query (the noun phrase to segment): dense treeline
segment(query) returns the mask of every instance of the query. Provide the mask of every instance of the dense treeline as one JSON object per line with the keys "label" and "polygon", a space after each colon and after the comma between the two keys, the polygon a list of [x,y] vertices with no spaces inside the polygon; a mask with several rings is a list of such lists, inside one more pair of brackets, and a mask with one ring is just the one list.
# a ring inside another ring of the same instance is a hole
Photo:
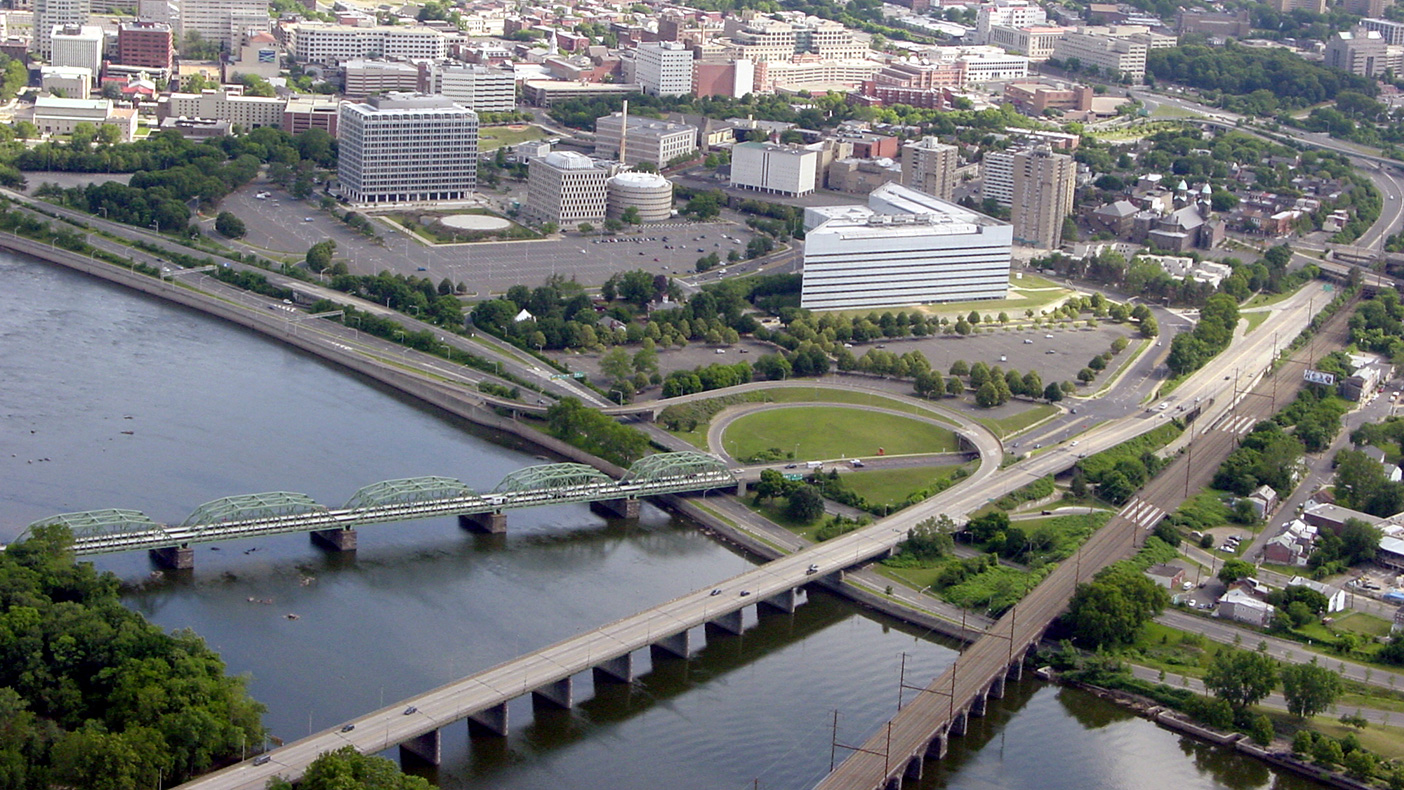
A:
{"label": "dense treeline", "polygon": [[1195,371],[1229,345],[1239,318],[1238,304],[1234,298],[1224,293],[1218,293],[1208,298],[1200,311],[1200,320],[1191,332],[1176,335],[1166,360],[1167,367],[1176,375],[1183,375]]}
{"label": "dense treeline", "polygon": [[1222,47],[1194,45],[1152,50],[1147,54],[1147,72],[1155,78],[1227,94],[1244,95],[1260,90],[1271,91],[1286,108],[1302,107],[1329,101],[1342,92],[1352,91],[1370,96],[1377,95],[1378,87],[1373,80],[1308,61],[1287,50],[1274,48],[1266,49],[1247,48],[1231,41]]}
{"label": "dense treeline", "polygon": [[65,204],[111,220],[139,226],[156,226],[164,232],[186,228],[191,213],[190,202],[197,200],[204,205],[215,205],[231,192],[252,180],[264,162],[285,169],[292,180],[306,180],[305,190],[310,193],[311,167],[335,165],[335,142],[322,130],[313,130],[293,137],[279,130],[260,128],[246,135],[199,143],[187,141],[174,131],[160,132],[145,140],[123,145],[93,145],[89,142],[69,143],[45,143],[17,155],[15,163],[22,170],[58,170],[78,172],[133,172],[129,185],[113,182],[64,189],[44,184],[39,194],[59,199]]}
{"label": "dense treeline", "polygon": [[58,787],[134,790],[179,783],[260,745],[265,734],[260,722],[262,707],[247,696],[243,679],[226,676],[223,661],[188,630],[169,635],[121,605],[116,577],[75,562],[69,549],[71,534],[62,527],[45,527],[0,554],[0,787],[22,790],[47,790]]}
{"label": "dense treeline", "polygon": [[648,438],[639,430],[622,424],[594,409],[584,406],[578,399],[567,397],[548,408],[547,417],[550,434],[592,454],[621,466],[628,466],[648,453]]}
{"label": "dense treeline", "polygon": [[1384,288],[1374,299],[1360,305],[1350,319],[1351,342],[1363,349],[1387,355],[1397,362],[1404,353],[1404,308],[1396,291]]}

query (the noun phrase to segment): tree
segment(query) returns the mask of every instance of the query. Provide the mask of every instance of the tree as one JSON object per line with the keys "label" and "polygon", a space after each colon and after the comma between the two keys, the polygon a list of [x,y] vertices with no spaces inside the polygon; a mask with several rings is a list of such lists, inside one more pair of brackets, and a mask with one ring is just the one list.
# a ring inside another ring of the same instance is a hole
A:
{"label": "tree", "polygon": [[332,262],[332,257],[336,246],[334,241],[329,239],[313,245],[306,254],[305,260],[308,270],[316,272],[320,272],[330,267]]}
{"label": "tree", "polygon": [[1275,736],[1275,732],[1270,719],[1265,715],[1259,715],[1253,719],[1250,728],[1250,734],[1254,741],[1260,745],[1265,746],[1270,744]]}
{"label": "tree", "polygon": [[1240,579],[1253,576],[1257,569],[1253,564],[1241,559],[1234,558],[1225,561],[1216,576],[1227,585]]}
{"label": "tree", "polygon": [[755,503],[759,504],[768,499],[784,496],[787,489],[787,482],[780,471],[772,469],[765,469],[761,471],[759,482],[754,488]]}
{"label": "tree", "polygon": [[965,388],[963,382],[955,376],[950,376],[946,382],[946,393],[948,396],[955,397],[963,395]]}
{"label": "tree", "polygon": [[1057,382],[1051,382],[1044,388],[1043,395],[1044,399],[1051,403],[1060,401],[1064,398],[1062,391]]}
{"label": "tree", "polygon": [[634,368],[630,355],[624,348],[615,347],[601,357],[599,363],[601,372],[616,383],[631,377],[634,372]]}
{"label": "tree", "polygon": [[243,237],[246,233],[246,227],[242,220],[232,213],[227,211],[221,211],[216,218],[215,227],[216,231],[227,238],[234,239]]}
{"label": "tree", "polygon": [[822,496],[815,486],[806,484],[795,489],[787,498],[786,513],[787,517],[804,524],[812,523],[824,514],[824,501]]}
{"label": "tree", "polygon": [[595,226],[591,223],[587,222],[580,222],[576,229],[582,234],[590,234],[595,230]]}
{"label": "tree", "polygon": [[633,225],[641,222],[637,207],[629,206],[621,213],[620,218],[624,223]]}
{"label": "tree", "polygon": [[1283,694],[1287,702],[1289,712],[1301,718],[1310,718],[1328,709],[1343,692],[1343,684],[1340,676],[1326,668],[1318,665],[1314,661],[1310,664],[1297,664],[1284,667],[1281,671]]}
{"label": "tree", "polygon": [[1113,567],[1100,572],[1092,581],[1078,586],[1063,619],[1069,625],[1076,640],[1089,647],[1126,645],[1134,642],[1142,626],[1161,611],[1168,599],[1166,591],[1141,573]]}
{"label": "tree", "polygon": [[1000,404],[999,390],[992,381],[987,381],[977,389],[975,398],[976,404],[982,408],[992,408]]}
{"label": "tree", "polygon": [[1256,652],[1223,648],[1216,655],[1202,679],[1206,688],[1231,705],[1239,713],[1268,695],[1277,683],[1277,662],[1270,656]]}
{"label": "tree", "polygon": [[1346,519],[1340,534],[1341,543],[1340,558],[1351,565],[1369,561],[1376,556],[1382,534],[1378,528],[1358,519]]}

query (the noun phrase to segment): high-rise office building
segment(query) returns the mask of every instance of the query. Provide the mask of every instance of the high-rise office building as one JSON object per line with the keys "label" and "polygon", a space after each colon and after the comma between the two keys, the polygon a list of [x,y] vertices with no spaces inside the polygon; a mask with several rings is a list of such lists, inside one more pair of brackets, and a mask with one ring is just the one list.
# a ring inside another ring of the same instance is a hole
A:
{"label": "high-rise office building", "polygon": [[441,96],[394,92],[369,98],[365,103],[343,102],[338,125],[340,151],[338,170],[341,193],[348,201],[360,204],[406,203],[465,200],[472,194],[475,185],[479,130],[477,114]]}
{"label": "high-rise office building", "polygon": [[88,21],[90,10],[89,0],[36,0],[34,8],[34,31],[33,48],[43,59],[50,59],[52,55],[52,32],[55,27],[82,26]]}
{"label": "high-rise office building", "polygon": [[95,79],[101,74],[105,39],[102,27],[94,25],[81,26],[57,26],[50,31],[51,66],[85,68],[89,70]]}
{"label": "high-rise office building", "polygon": [[936,137],[926,137],[919,141],[914,141],[903,145],[901,152],[902,173],[901,184],[947,201],[952,199],[955,182],[955,175],[958,159],[958,149],[954,146],[940,143]]}
{"label": "high-rise office building", "polygon": [[560,226],[571,227],[583,222],[597,222],[606,219],[608,199],[608,181],[618,170],[618,166],[574,152],[556,151],[530,161],[528,169],[528,190],[525,211],[527,217],[536,222],[553,222]]}
{"label": "high-rise office building", "polygon": [[661,169],[676,158],[696,155],[698,129],[690,125],[634,116],[628,118],[628,130],[624,133],[624,119],[621,112],[597,119],[596,128],[595,154],[601,158],[621,159],[621,136],[623,144],[623,164],[632,165],[648,162]]}
{"label": "high-rise office building", "polygon": [[228,50],[240,44],[247,29],[267,30],[270,25],[269,6],[267,0],[182,0],[180,4],[179,33],[182,39],[194,31],[204,41],[217,43]]}
{"label": "high-rise office building", "polygon": [[430,92],[443,95],[464,106],[479,112],[510,112],[516,108],[515,79],[513,71],[490,68],[478,65],[447,61],[429,65],[426,75],[430,86]]}
{"label": "high-rise office building", "polygon": [[1011,209],[1014,241],[1045,249],[1056,249],[1061,245],[1063,222],[1073,211],[1076,167],[1074,160],[1070,156],[1054,153],[1045,146],[1017,153],[1013,157],[1013,198]]}
{"label": "high-rise office building", "polygon": [[174,53],[172,28],[168,24],[152,22],[122,22],[118,29],[116,62],[120,64],[166,69],[171,69]]}
{"label": "high-rise office building", "polygon": [[693,69],[693,55],[690,49],[681,44],[673,42],[641,43],[635,51],[635,79],[640,85],[644,93],[657,96],[689,95],[692,91]]}
{"label": "high-rise office building", "polygon": [[895,183],[887,183],[870,192],[867,206],[824,206],[805,209],[806,234],[800,305],[807,309],[871,309],[956,301],[999,299],[1006,297],[1011,263],[1011,230],[1009,224]]}

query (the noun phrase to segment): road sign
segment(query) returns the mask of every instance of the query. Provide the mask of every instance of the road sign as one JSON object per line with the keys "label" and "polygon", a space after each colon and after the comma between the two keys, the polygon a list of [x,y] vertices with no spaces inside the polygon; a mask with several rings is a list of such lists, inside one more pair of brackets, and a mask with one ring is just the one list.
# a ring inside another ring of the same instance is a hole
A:
{"label": "road sign", "polygon": [[1304,379],[1308,382],[1330,386],[1334,383],[1334,375],[1332,374],[1311,369],[1304,370]]}
{"label": "road sign", "polygon": [[549,378],[555,380],[570,378],[578,379],[582,379],[586,376],[583,372],[577,371],[576,372],[556,374],[551,375]]}
{"label": "road sign", "polygon": [[786,473],[783,477],[787,480],[796,481],[800,481],[803,479],[803,475],[795,473]]}

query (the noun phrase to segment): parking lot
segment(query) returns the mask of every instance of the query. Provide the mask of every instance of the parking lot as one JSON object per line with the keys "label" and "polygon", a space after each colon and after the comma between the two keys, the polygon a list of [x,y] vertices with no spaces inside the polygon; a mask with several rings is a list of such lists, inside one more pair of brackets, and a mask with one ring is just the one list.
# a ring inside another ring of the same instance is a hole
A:
{"label": "parking lot", "polygon": [[[679,219],[626,231],[612,237],[596,233],[586,237],[572,229],[554,239],[532,241],[435,245],[410,235],[387,221],[373,219],[382,238],[377,242],[355,232],[310,201],[298,201],[283,190],[267,183],[254,183],[227,197],[220,207],[241,217],[248,231],[242,242],[260,253],[278,259],[302,257],[311,245],[330,238],[338,245],[335,256],[356,273],[371,274],[386,270],[464,283],[470,293],[483,297],[502,293],[513,284],[538,285],[554,275],[574,279],[588,286],[597,286],[614,273],[636,269],[684,277],[694,272],[696,259],[714,251],[724,262],[730,249],[743,253],[753,234],[734,216],[707,223],[693,223]],[[213,215],[203,218],[209,233],[213,233]],[[271,194],[263,200],[255,196],[264,190]]]}

